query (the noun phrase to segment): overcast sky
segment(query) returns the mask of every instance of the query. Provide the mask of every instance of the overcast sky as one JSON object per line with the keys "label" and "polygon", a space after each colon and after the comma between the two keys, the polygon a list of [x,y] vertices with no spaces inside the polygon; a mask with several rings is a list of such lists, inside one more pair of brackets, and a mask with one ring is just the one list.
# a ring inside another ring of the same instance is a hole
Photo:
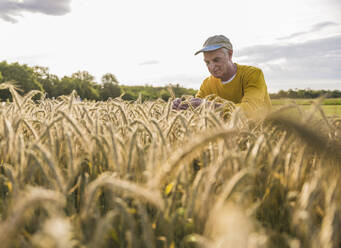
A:
{"label": "overcast sky", "polygon": [[198,89],[204,78],[209,75],[201,54],[194,56],[208,37],[217,34],[222,34],[229,37],[234,47],[234,62],[257,66],[263,69],[270,93],[283,89],[295,88],[330,89],[341,89],[341,0],[240,0],[236,1],[218,0],[90,0],[0,0],[0,61],[16,62],[49,67],[50,72],[59,76],[69,75],[80,70],[86,70],[96,77],[98,83],[102,75],[108,72],[115,74],[121,84],[130,85],[140,85],[149,84],[162,86],[171,83]]}

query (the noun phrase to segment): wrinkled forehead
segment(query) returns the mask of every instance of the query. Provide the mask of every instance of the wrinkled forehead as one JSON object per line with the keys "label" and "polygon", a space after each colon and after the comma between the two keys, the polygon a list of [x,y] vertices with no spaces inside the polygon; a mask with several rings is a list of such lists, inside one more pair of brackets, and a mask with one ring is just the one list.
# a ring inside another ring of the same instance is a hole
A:
{"label": "wrinkled forehead", "polygon": [[213,51],[209,51],[203,52],[203,55],[205,60],[207,59],[211,59],[217,57],[225,57],[229,55],[229,53],[228,49],[224,48],[221,48]]}

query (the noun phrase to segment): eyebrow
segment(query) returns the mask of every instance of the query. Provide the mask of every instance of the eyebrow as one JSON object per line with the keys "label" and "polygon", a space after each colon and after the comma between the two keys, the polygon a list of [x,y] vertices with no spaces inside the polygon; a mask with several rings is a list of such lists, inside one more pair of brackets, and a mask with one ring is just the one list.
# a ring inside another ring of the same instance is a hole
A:
{"label": "eyebrow", "polygon": [[[213,61],[219,59],[221,59],[221,57],[219,56],[215,56],[217,57],[214,57],[210,60]],[[204,59],[204,62],[207,62],[205,63],[210,62],[208,60]]]}

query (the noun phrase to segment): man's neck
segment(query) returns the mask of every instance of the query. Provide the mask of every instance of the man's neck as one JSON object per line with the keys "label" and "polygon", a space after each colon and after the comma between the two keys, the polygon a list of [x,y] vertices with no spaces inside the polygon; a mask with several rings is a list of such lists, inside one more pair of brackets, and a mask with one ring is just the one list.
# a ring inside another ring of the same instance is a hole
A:
{"label": "man's neck", "polygon": [[233,63],[232,66],[232,67],[229,73],[227,75],[222,78],[221,79],[222,82],[227,82],[231,80],[235,75],[237,71],[237,65]]}

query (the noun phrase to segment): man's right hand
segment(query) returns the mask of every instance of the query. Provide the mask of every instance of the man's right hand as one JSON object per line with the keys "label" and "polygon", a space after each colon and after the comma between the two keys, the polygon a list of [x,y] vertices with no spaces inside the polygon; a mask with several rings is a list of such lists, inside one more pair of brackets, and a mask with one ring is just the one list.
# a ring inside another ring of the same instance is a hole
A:
{"label": "man's right hand", "polygon": [[203,100],[200,98],[193,98],[189,99],[186,103],[185,99],[177,98],[173,100],[172,104],[172,108],[176,110],[186,110],[189,106],[188,101],[194,109],[195,108],[196,108],[201,105],[201,104]]}
{"label": "man's right hand", "polygon": [[[172,108],[175,110],[186,110],[189,106],[188,101],[194,109],[198,107],[202,104],[203,100],[200,98],[192,98],[187,101],[184,100],[186,99],[177,98],[173,100],[172,104]],[[214,105],[214,109],[216,109],[222,106],[222,104],[220,103],[215,102]],[[207,101],[206,104],[206,106],[210,106],[212,102],[211,101]]]}

